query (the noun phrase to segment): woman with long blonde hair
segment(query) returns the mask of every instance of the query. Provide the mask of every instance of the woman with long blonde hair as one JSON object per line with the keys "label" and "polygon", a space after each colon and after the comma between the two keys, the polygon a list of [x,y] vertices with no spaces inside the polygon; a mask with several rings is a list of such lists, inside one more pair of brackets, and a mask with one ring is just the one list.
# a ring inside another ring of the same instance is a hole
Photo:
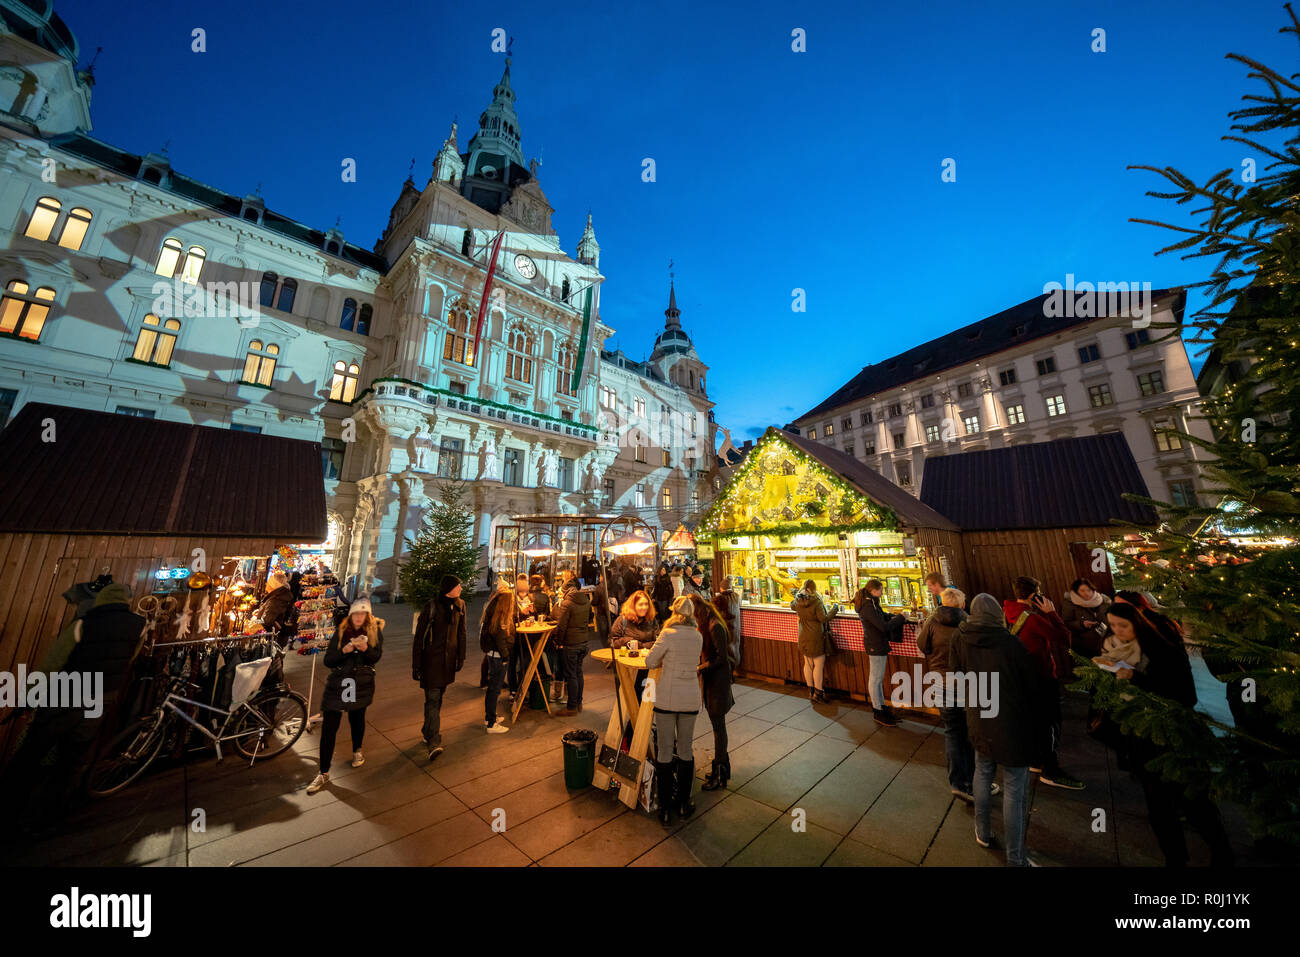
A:
{"label": "woman with long blonde hair", "polygon": [[324,665],[330,669],[322,699],[322,723],[318,774],[308,787],[306,794],[315,794],[329,784],[333,752],[344,711],[348,713],[353,752],[352,767],[359,768],[366,761],[362,752],[366,709],[373,699],[375,690],[375,665],[382,655],[384,620],[374,617],[369,599],[362,596],[351,604],[349,616],[340,622],[324,654]]}
{"label": "woman with long blonde hair", "polygon": [[654,722],[657,744],[656,776],[658,783],[659,814],[661,825],[671,826],[673,808],[685,819],[695,810],[691,797],[694,769],[693,744],[695,722],[701,705],[701,696],[698,672],[703,640],[695,624],[695,599],[681,595],[671,604],[671,612],[646,660],[647,669],[662,668],[655,690]]}

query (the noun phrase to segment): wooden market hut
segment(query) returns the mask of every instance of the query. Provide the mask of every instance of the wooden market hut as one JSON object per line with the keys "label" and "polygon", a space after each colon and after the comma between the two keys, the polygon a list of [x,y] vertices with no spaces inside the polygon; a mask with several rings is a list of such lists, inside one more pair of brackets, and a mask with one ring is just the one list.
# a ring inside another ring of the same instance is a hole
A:
{"label": "wooden market hut", "polygon": [[[194,549],[203,548],[211,563],[228,556],[270,556],[280,545],[318,542],[327,538],[326,508],[320,443],[31,402],[23,407],[0,435],[0,460],[6,464],[0,483],[0,668],[14,673],[19,664],[35,665],[52,639],[73,617],[76,607],[62,596],[71,586],[107,574],[130,587],[134,600],[149,592],[158,569],[190,564]],[[0,755],[6,753],[14,723],[0,730]]]}
{"label": "wooden market hut", "polygon": [[955,581],[969,597],[983,591],[1002,599],[1011,597],[1011,583],[1017,576],[1028,575],[1041,580],[1043,593],[1059,606],[1072,580],[1088,577],[1100,591],[1114,594],[1108,563],[1105,571],[1097,572],[1094,550],[1123,535],[1124,529],[1113,523],[1154,524],[1158,519],[1153,508],[1124,498],[1125,492],[1147,497],[1148,491],[1123,433],[1114,432],[928,458],[925,467],[920,500],[960,525],[965,575]]}
{"label": "wooden market hut", "polygon": [[[838,653],[827,660],[825,687],[860,697],[867,694],[869,666],[860,623],[848,599],[860,584],[873,577],[898,583],[898,609],[910,609],[906,602],[919,596],[921,579],[933,570],[959,582],[965,575],[958,525],[851,456],[775,426],[765,432],[702,517],[695,533],[701,557],[712,557],[714,589],[739,585],[742,592],[741,629],[743,644],[741,671],[748,675],[802,682],[802,663],[797,644],[797,618],[789,607],[791,583],[810,576],[843,607],[831,626]],[[919,657],[914,643],[915,627],[909,624],[890,655],[889,670],[911,669]]]}

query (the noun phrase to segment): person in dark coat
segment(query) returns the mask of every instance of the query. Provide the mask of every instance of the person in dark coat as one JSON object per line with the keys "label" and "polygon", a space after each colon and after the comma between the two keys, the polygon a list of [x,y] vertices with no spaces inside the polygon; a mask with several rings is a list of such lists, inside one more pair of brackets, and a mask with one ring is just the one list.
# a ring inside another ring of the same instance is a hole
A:
{"label": "person in dark coat", "polygon": [[[968,616],[964,610],[965,594],[956,589],[946,588],[940,592],[941,607],[928,617],[917,632],[916,643],[926,662],[924,670],[946,676],[954,671],[950,663],[950,647],[960,625]],[[956,701],[947,697],[948,686],[945,680],[945,701],[939,712],[943,724],[945,740],[945,755],[951,792],[969,802],[973,802],[974,753],[967,732],[964,708]]]}
{"label": "person in dark coat", "polygon": [[674,589],[667,563],[662,563],[659,568],[654,580],[651,593],[655,608],[657,619],[663,622],[668,616],[670,607],[675,595]]}
{"label": "person in dark coat", "polygon": [[278,644],[283,648],[296,634],[296,619],[294,601],[288,578],[279,569],[269,575],[266,583],[264,599],[252,616],[262,629],[276,634]]}
{"label": "person in dark coat", "polygon": [[[974,701],[968,694],[965,704],[968,733],[976,755],[973,791],[977,842],[985,848],[995,845],[990,820],[994,778],[998,764],[1003,766],[1002,792],[1007,864],[1014,866],[1032,866],[1024,848],[1028,816],[1029,765],[1041,755],[1043,738],[1048,734],[1042,699],[1044,689],[1036,664],[1022,644],[1008,630],[997,598],[981,593],[972,601],[970,615],[958,628],[949,646],[948,664],[955,673],[978,676]],[[966,689],[977,682],[966,682]]]}
{"label": "person in dark coat", "polygon": [[466,637],[465,602],[460,598],[462,583],[457,576],[449,574],[442,579],[437,596],[426,603],[416,622],[413,649],[412,678],[419,682],[425,693],[424,720],[422,731],[430,762],[445,750],[441,745],[440,712],[445,688],[454,682],[456,673],[463,667],[466,655]]}
{"label": "person in dark coat", "polygon": [[348,617],[337,627],[325,651],[323,663],[329,670],[321,703],[322,719],[318,774],[307,788],[307,794],[315,794],[330,783],[330,770],[338,732],[344,711],[348,714],[353,754],[351,766],[357,769],[364,764],[363,745],[366,709],[373,700],[375,689],[375,666],[382,655],[384,620],[374,617],[370,600],[362,596],[351,605]]}
{"label": "person in dark coat", "polygon": [[790,604],[791,609],[798,615],[798,642],[799,652],[803,659],[803,669],[806,685],[809,689],[811,700],[815,702],[826,701],[824,690],[824,669],[827,652],[825,632],[823,626],[834,616],[835,610],[828,611],[817,593],[815,584],[811,579],[806,581],[800,591],[796,593]]}
{"label": "person in dark coat", "polygon": [[[129,687],[131,665],[143,644],[145,619],[130,610],[130,591],[124,584],[110,583],[100,588],[89,611],[73,625],[72,648],[54,672],[83,676],[80,703],[37,707],[23,739],[0,780],[0,802],[5,806],[0,825],[22,825],[27,808],[39,808],[39,826],[51,826],[66,814],[74,790],[89,763],[101,733],[114,732],[119,705]],[[55,755],[52,763],[46,764],[52,750]],[[102,686],[94,687],[102,674]]]}
{"label": "person in dark coat", "polygon": [[897,726],[898,718],[888,706],[884,692],[884,680],[891,641],[899,640],[904,622],[902,615],[884,613],[880,600],[884,589],[883,581],[872,578],[854,596],[855,609],[859,617],[864,637],[864,647],[869,659],[869,692],[875,720],[885,726]]}
{"label": "person in dark coat", "polygon": [[1065,686],[1072,678],[1072,668],[1069,656],[1070,633],[1052,602],[1040,593],[1040,583],[1032,577],[1022,576],[1013,581],[1014,598],[1003,602],[1005,621],[1012,634],[1017,636],[1036,663],[1044,686],[1044,698],[1051,729],[1043,754],[1032,765],[1041,769],[1039,779],[1041,783],[1062,789],[1083,790],[1086,784],[1061,769],[1057,753],[1062,729],[1062,702]]}
{"label": "person in dark coat", "polygon": [[506,579],[499,579],[497,590],[484,609],[479,631],[480,648],[488,665],[488,681],[485,696],[485,728],[488,734],[506,733],[510,728],[497,716],[497,705],[502,689],[506,662],[510,661],[516,641],[516,624],[521,614],[514,591]]}
{"label": "person in dark coat", "polygon": [[1112,600],[1103,593],[1097,591],[1088,579],[1080,578],[1073,582],[1064,597],[1061,612],[1062,620],[1071,634],[1071,647],[1081,655],[1092,656],[1099,654],[1103,640],[1108,631],[1106,615]]}
{"label": "person in dark coat", "polygon": [[531,615],[541,619],[553,619],[553,607],[552,598],[546,587],[544,579],[539,575],[532,575],[530,579]]}
{"label": "person in dark coat", "polygon": [[581,712],[584,686],[583,663],[591,634],[590,625],[592,618],[592,591],[576,588],[576,582],[565,592],[557,617],[557,623],[552,638],[557,650],[567,690],[566,708],[559,713],[564,716],[572,716]]}
{"label": "person in dark coat", "polygon": [[735,610],[728,598],[735,593],[723,592],[709,602],[696,599],[696,624],[702,636],[701,664],[697,667],[701,675],[704,708],[709,716],[714,736],[714,754],[710,771],[703,786],[704,790],[725,789],[730,776],[726,715],[734,704],[729,648],[733,629],[737,626]]}
{"label": "person in dark coat", "polygon": [[[512,701],[518,693],[526,667],[524,656],[527,645],[522,641],[514,641],[506,666],[506,682]],[[529,577],[525,574],[519,574],[516,578],[514,597],[516,610],[515,619],[517,623],[534,615],[533,603],[531,594]]]}
{"label": "person in dark coat", "polygon": [[594,577],[595,584],[592,590],[592,608],[597,637],[602,647],[608,646],[610,641],[611,617],[609,606],[609,597],[604,577],[597,572]]}
{"label": "person in dark coat", "polygon": [[[1188,866],[1188,850],[1179,811],[1201,834],[1211,849],[1213,867],[1232,867],[1234,855],[1217,808],[1207,795],[1188,797],[1182,785],[1164,780],[1159,773],[1148,769],[1147,765],[1167,749],[1145,738],[1130,736],[1127,740],[1135,774],[1142,786],[1147,805],[1149,822],[1164,856],[1167,867],[1180,868]],[[1115,601],[1108,613],[1108,623],[1116,639],[1124,644],[1136,642],[1141,650],[1139,665],[1122,668],[1115,673],[1117,678],[1130,681],[1144,691],[1164,697],[1190,708],[1197,704],[1197,696],[1189,658],[1182,640],[1172,641],[1159,632],[1136,605]]]}

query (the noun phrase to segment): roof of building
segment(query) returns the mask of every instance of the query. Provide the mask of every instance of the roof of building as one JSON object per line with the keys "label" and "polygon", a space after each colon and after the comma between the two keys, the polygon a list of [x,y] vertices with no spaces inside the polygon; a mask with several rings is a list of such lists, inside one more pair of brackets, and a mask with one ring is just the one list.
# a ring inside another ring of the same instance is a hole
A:
{"label": "roof of building", "polygon": [[[1044,302],[1053,294],[1045,293],[1032,299],[886,359],[866,366],[843,386],[795,421],[801,421],[908,383],[1092,321],[1097,317],[1049,317],[1045,315]],[[1173,297],[1172,308],[1180,322],[1186,299],[1186,290],[1179,286],[1150,292],[1154,302]],[[1098,305],[1105,311],[1106,299],[1098,296]]]}
{"label": "roof of building", "polygon": [[[273,538],[288,543],[322,542],[328,535],[320,443],[39,403],[27,403],[0,434],[0,460],[9,464],[0,480],[0,532]],[[53,441],[47,441],[46,419],[51,421]]]}
{"label": "roof of building", "polygon": [[[783,429],[778,431],[783,439],[812,457],[873,500],[892,509],[907,526],[959,531],[959,526],[934,508],[911,495],[857,459],[838,450]],[[777,428],[771,427],[769,433]]]}
{"label": "roof of building", "polygon": [[[53,137],[50,142],[58,148],[130,178],[137,178],[144,162],[143,157],[119,149],[81,132],[74,132]],[[152,184],[157,188],[171,192],[234,218],[239,218],[243,204],[243,198],[221,191],[173,170],[169,172],[167,185]],[[268,209],[263,212],[261,226],[267,230],[298,241],[319,250],[323,250],[327,231],[312,228]],[[387,267],[383,257],[350,243],[344,243],[340,259],[383,273]]]}
{"label": "roof of building", "polygon": [[79,53],[78,42],[63,20],[54,12],[52,0],[14,0],[14,2],[0,3],[0,21],[8,30],[56,55],[66,58],[75,66]]}
{"label": "roof of building", "polygon": [[949,517],[966,531],[1057,528],[1110,525],[1113,519],[1151,525],[1158,519],[1153,508],[1124,499],[1124,492],[1148,497],[1148,490],[1122,431],[926,458],[920,499]]}

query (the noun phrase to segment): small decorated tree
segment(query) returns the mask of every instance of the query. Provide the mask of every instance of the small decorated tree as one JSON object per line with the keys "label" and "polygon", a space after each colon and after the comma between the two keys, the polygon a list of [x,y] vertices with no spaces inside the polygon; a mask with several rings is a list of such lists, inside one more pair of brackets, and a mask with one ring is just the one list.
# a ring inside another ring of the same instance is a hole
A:
{"label": "small decorated tree", "polygon": [[435,487],[436,501],[425,510],[419,534],[406,539],[408,554],[399,574],[403,595],[407,602],[418,609],[437,595],[443,576],[450,574],[457,576],[464,584],[463,597],[468,598],[479,570],[477,549],[472,540],[473,515],[464,502],[469,490],[461,480],[443,480]]}

